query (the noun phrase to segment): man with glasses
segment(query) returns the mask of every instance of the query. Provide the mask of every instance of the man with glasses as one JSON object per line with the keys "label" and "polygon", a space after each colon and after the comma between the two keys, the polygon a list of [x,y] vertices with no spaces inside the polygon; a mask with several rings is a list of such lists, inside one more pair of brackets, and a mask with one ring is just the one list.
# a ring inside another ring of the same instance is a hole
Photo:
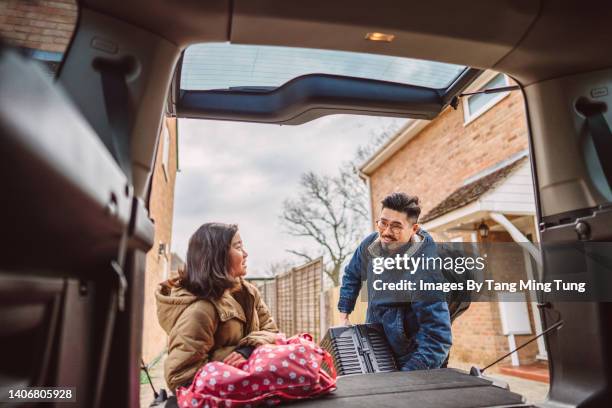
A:
{"label": "man with glasses", "polygon": [[355,252],[344,272],[338,307],[345,325],[349,325],[349,315],[353,310],[362,285],[362,281],[370,281],[368,287],[368,300],[367,323],[381,323],[394,354],[399,368],[404,371],[439,368],[444,364],[452,343],[450,318],[447,304],[443,296],[429,294],[425,296],[403,291],[381,292],[375,291],[371,282],[375,279],[388,280],[393,277],[397,277],[430,282],[442,282],[440,271],[419,269],[408,272],[402,269],[385,267],[384,273],[373,272],[374,258],[418,257],[425,258],[436,256],[436,244],[430,235],[417,224],[421,209],[418,198],[404,193],[393,193],[382,200],[382,210],[376,223],[377,231],[364,239]]}

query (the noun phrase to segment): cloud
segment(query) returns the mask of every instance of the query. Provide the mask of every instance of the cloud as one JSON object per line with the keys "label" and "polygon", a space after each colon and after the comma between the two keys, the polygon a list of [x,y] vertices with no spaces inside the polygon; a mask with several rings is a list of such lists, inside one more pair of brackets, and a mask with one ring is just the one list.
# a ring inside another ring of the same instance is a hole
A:
{"label": "cloud", "polygon": [[391,127],[398,130],[407,120],[363,116],[337,115],[325,117],[299,126],[284,126],[201,120],[179,119],[179,156],[180,171],[177,175],[172,247],[181,257],[185,256],[189,237],[202,223],[213,221],[238,223],[249,255],[249,273],[262,272],[270,263],[288,258],[287,248],[317,250],[309,241],[288,236],[281,231],[278,218],[281,213],[283,200],[296,195],[301,174],[309,170],[330,175],[335,173],[341,163],[352,158],[358,146],[365,144],[379,133]]}

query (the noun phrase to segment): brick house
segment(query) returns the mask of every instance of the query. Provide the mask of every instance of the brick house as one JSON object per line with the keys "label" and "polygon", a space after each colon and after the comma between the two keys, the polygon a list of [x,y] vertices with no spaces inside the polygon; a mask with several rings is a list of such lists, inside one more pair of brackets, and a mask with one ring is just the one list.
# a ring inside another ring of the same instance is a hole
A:
{"label": "brick house", "polygon": [[162,129],[157,150],[149,203],[149,215],[155,223],[154,247],[147,253],[146,261],[144,319],[143,324],[143,358],[147,364],[153,361],[166,349],[166,335],[159,325],[157,319],[155,298],[154,293],[159,283],[169,277],[182,261],[175,256],[171,251],[175,183],[178,166],[178,155],[177,122],[176,118],[166,118],[162,124]]}
{"label": "brick house", "polygon": [[171,255],[170,277],[171,278],[177,277],[179,273],[179,270],[184,268],[185,264],[185,261],[177,254],[173,252]]}
{"label": "brick house", "polygon": [[[484,222],[489,228],[488,242],[538,241],[535,223],[535,207],[528,151],[527,129],[522,95],[516,91],[493,94],[480,94],[463,98],[457,109],[448,108],[432,121],[412,120],[372,155],[360,168],[360,173],[369,186],[372,221],[380,211],[382,198],[393,191],[402,191],[418,196],[421,201],[422,211],[419,223],[440,242],[477,242],[483,240],[477,229]],[[509,307],[501,303],[473,303],[468,311],[453,323],[454,344],[451,353],[451,364],[475,363],[481,367],[507,352],[515,344],[521,344],[535,333],[541,331],[541,323],[532,298],[523,303],[515,303]],[[505,364],[522,365],[546,359],[544,342],[533,343],[519,352],[518,358],[506,359]],[[487,70],[466,92],[511,85],[511,81],[503,75]],[[508,317],[521,319],[529,328],[519,333],[504,333],[504,323]]]}
{"label": "brick house", "polygon": [[70,41],[77,19],[77,9],[75,0],[56,0],[52,1],[34,0],[10,0],[0,2],[0,38],[10,44],[19,46],[25,53],[38,60],[43,62],[51,72],[55,72]]}
{"label": "brick house", "polygon": [[[155,244],[146,256],[145,289],[145,303],[143,327],[143,359],[149,364],[164,351],[166,344],[165,334],[157,322],[154,292],[158,283],[168,277],[171,272],[173,260],[175,265],[183,261],[171,256],[171,246],[175,179],[178,166],[177,133],[177,123],[175,118],[166,118],[163,123],[158,144],[149,203],[150,217],[155,221]],[[0,2],[0,40],[10,45],[18,47],[23,53],[41,62],[43,67],[53,76],[68,46],[77,21],[77,8],[75,0],[9,0]]]}

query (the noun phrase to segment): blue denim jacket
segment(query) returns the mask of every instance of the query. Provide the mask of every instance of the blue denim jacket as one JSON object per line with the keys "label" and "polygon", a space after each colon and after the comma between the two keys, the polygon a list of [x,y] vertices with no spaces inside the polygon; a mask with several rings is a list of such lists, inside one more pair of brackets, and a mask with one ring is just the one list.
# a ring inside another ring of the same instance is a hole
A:
{"label": "blue denim jacket", "polygon": [[[445,361],[452,344],[451,325],[447,303],[443,300],[429,299],[397,302],[393,302],[377,299],[372,287],[368,284],[368,304],[367,323],[381,323],[399,366],[402,371],[439,368]],[[377,233],[373,233],[364,239],[355,252],[345,270],[340,291],[338,310],[344,313],[352,313],[363,281],[372,276],[372,260],[380,246]],[[436,256],[436,244],[428,233],[422,229],[417,233],[422,240],[418,246],[412,247],[411,256]],[[425,277],[430,281],[438,281],[440,277],[439,272],[427,270],[418,276],[416,272],[413,276]]]}

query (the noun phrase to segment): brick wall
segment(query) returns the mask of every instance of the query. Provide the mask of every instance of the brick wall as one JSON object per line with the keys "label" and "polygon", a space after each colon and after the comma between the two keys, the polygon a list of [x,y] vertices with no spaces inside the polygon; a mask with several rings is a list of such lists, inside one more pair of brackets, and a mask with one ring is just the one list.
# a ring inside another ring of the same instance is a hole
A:
{"label": "brick wall", "polygon": [[372,206],[375,214],[379,214],[381,198],[394,191],[404,191],[420,197],[422,205],[422,214],[426,213],[449,194],[462,184],[465,179],[527,148],[528,144],[523,99],[519,92],[513,92],[499,103],[469,124],[464,126],[462,103],[457,110],[448,109],[378,168],[371,176]]}
{"label": "brick wall", "polygon": [[[483,367],[510,351],[507,336],[503,335],[498,302],[476,302],[471,304],[469,309],[453,323],[453,345],[450,359],[451,365],[466,362]],[[510,269],[522,264],[524,260],[521,255],[520,259],[499,259],[495,266],[497,279],[512,281],[510,277],[504,278],[506,270],[513,275]],[[518,352],[520,364],[528,364],[535,361],[538,350],[537,342],[533,342]],[[504,231],[490,231],[487,242],[514,242],[509,234]],[[515,339],[517,347],[531,338],[531,335],[516,335]],[[535,327],[530,303],[527,303],[531,327]],[[511,364],[511,357],[508,357],[499,364]],[[495,372],[500,367],[498,365],[487,371]]]}
{"label": "brick wall", "polygon": [[[146,255],[145,297],[143,331],[143,357],[147,365],[166,348],[166,335],[159,325],[157,318],[155,298],[154,294],[158,284],[164,280],[166,271],[163,269],[167,266],[167,272],[171,274],[171,250],[172,228],[174,204],[174,192],[177,163],[177,123],[175,118],[166,118],[169,132],[169,156],[168,165],[166,172],[162,166],[162,158],[164,137],[160,137],[153,174],[151,195],[149,204],[150,216],[155,221],[155,235],[153,248]],[[159,248],[160,242],[168,245],[164,255],[159,255]]]}
{"label": "brick wall", "polygon": [[51,1],[41,0],[2,0],[0,4],[0,37],[10,44],[22,47],[44,51],[55,52],[64,52],[68,45],[76,24],[77,14],[76,0],[55,0]]}

